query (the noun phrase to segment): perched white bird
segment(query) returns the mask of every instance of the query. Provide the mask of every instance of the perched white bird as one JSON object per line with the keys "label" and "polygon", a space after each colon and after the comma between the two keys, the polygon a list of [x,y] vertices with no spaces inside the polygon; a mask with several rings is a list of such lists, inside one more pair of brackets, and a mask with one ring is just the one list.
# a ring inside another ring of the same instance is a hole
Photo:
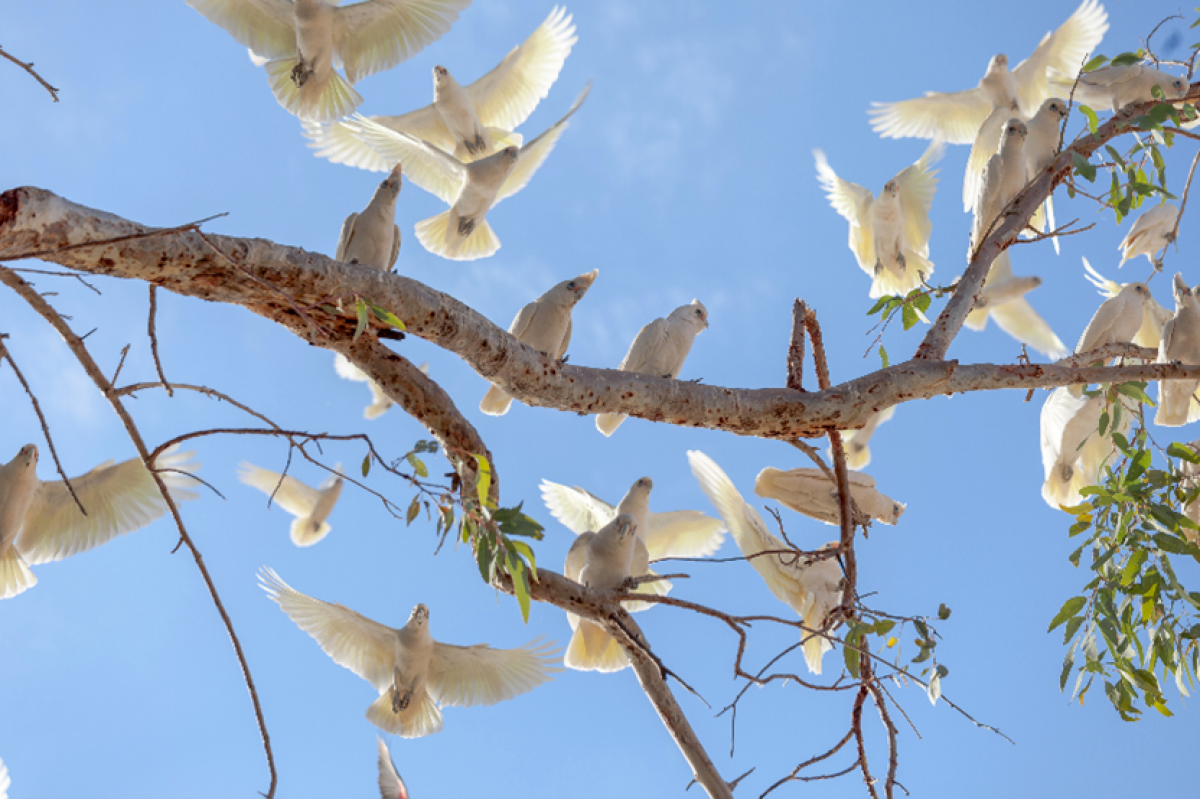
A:
{"label": "perched white bird", "polygon": [[400,228],[395,222],[395,208],[397,199],[401,190],[402,174],[401,164],[397,163],[388,176],[377,188],[372,198],[362,213],[351,213],[345,220],[341,230],[335,256],[338,261],[368,265],[387,272],[393,269],[397,260],[401,244]]}
{"label": "perched white bird", "polygon": [[589,83],[562,118],[536,138],[520,147],[510,146],[481,159],[465,163],[432,144],[408,133],[397,132],[360,115],[347,124],[355,135],[370,146],[383,158],[402,162],[411,181],[451,205],[449,210],[417,223],[416,234],[419,241],[430,252],[452,260],[472,260],[493,255],[502,246],[485,218],[491,207],[521,190],[546,159],[567,126],[570,118],[585,100],[590,89]]}
{"label": "perched white bird", "polygon": [[324,538],[332,529],[327,521],[341,493],[344,480],[339,463],[335,468],[335,472],[318,489],[314,489],[294,478],[243,462],[238,478],[244,483],[264,492],[286,511],[296,517],[290,527],[290,535],[294,544],[301,547],[311,546]]}
{"label": "perched white bird", "polygon": [[[617,589],[634,573],[640,574],[647,571],[647,554],[637,535],[637,521],[631,514],[619,514],[597,532],[583,532],[574,541],[568,552],[564,567],[564,576],[590,588],[601,590]],[[627,653],[603,627],[568,611],[568,618],[573,634],[564,656],[564,665],[575,670],[609,672],[622,670],[630,665]]]}
{"label": "perched white bird", "polygon": [[1049,71],[1074,76],[1083,64],[1085,56],[1093,52],[1108,28],[1107,14],[1097,0],[1085,0],[1057,31],[1045,35],[1031,56],[1009,72],[1007,57],[1001,54],[993,57],[984,76],[974,89],[951,93],[927,92],[925,97],[890,103],[873,103],[870,112],[873,129],[885,137],[942,138],[953,144],[971,144],[988,115],[998,109],[1008,109],[1011,117],[1019,114],[1024,118],[1031,116],[1043,101],[1053,96],[1057,87],[1051,85]]}
{"label": "perched white bird", "polygon": [[[1055,97],[1046,100],[1032,117],[1021,120],[1026,124],[1027,134],[1023,146],[1027,182],[1032,180],[1050,164],[1058,152],[1061,122],[1067,116],[1067,102]],[[1001,135],[1012,114],[1004,109],[998,109],[987,118],[976,137],[969,157],[963,185],[964,210],[970,213],[975,209],[982,187],[983,176],[989,159],[999,151]],[[1047,224],[1052,231],[1055,225],[1052,196],[1048,198],[1030,221],[1030,225],[1039,232],[1045,232]],[[1056,252],[1061,252],[1058,237],[1053,237],[1052,242]],[[1021,235],[1031,238],[1035,233],[1026,229]]]}
{"label": "perched white bird", "polygon": [[[651,478],[643,477],[636,480],[616,507],[579,487],[568,487],[544,479],[540,486],[544,503],[554,517],[575,534],[601,529],[619,515],[630,514],[636,521],[636,535],[644,543],[648,560],[678,557],[707,557],[719,549],[727,528],[722,521],[695,510],[654,513],[649,510],[649,495],[654,486]],[[638,590],[666,595],[671,586],[669,582],[659,580],[643,584]],[[647,567],[633,575],[655,575],[654,571]],[[630,610],[645,609],[645,606],[629,606]]]}
{"label": "perched white bird", "polygon": [[367,719],[385,731],[407,738],[426,736],[441,731],[443,724],[439,706],[491,705],[527,692],[550,679],[550,673],[561,670],[551,664],[557,655],[552,644],[537,645],[536,640],[516,649],[493,649],[485,643],[466,647],[440,643],[430,636],[428,607],[418,603],[403,628],[394,629],[369,619],[341,605],[316,599],[290,588],[273,570],[264,567],[259,574],[260,585],[272,600],[336,662],[371,683],[381,696],[367,709]]}
{"label": "perched white bird", "polygon": [[[507,331],[524,344],[557,360],[561,360],[567,352],[572,336],[572,312],[574,307],[587,293],[598,274],[598,268],[577,277],[560,282],[520,310]],[[512,397],[494,384],[487,392],[480,403],[480,410],[488,415],[499,416],[508,412],[512,401]]]}
{"label": "perched white bird", "polygon": [[[775,500],[797,512],[832,525],[840,524],[840,509],[837,489],[821,469],[813,468],[801,468],[784,471],[767,466],[756,477],[755,491],[759,496]],[[887,525],[895,525],[907,506],[879,492],[874,478],[860,472],[848,473],[851,496],[861,512]]]}
{"label": "perched white bird", "polygon": [[[1179,272],[1174,275],[1173,285],[1176,309],[1174,316],[1164,327],[1159,349],[1158,362],[1163,363],[1177,362],[1188,365],[1200,365],[1200,303]],[[1200,399],[1195,396],[1200,384],[1200,380],[1184,379],[1159,380],[1159,401],[1154,421],[1157,425],[1174,427],[1200,420]]]}
{"label": "perched white bird", "polygon": [[381,799],[410,799],[409,791],[398,773],[387,746],[380,736],[377,740],[378,746],[378,758],[379,784]]}
{"label": "perched white bird", "polygon": [[[1113,343],[1131,343],[1142,328],[1146,312],[1145,304],[1151,293],[1143,283],[1130,283],[1124,285],[1117,294],[1101,304],[1085,329],[1074,352],[1081,353]],[[1082,396],[1083,384],[1077,384],[1068,387],[1074,398]]]}
{"label": "perched white bird", "polygon": [[929,214],[938,181],[932,165],[941,157],[944,147],[936,140],[917,162],[907,167],[886,183],[878,199],[865,187],[840,179],[829,165],[823,151],[814,150],[819,181],[834,209],[850,223],[849,246],[859,265],[873,280],[870,294],[872,298],[894,294],[905,295],[931,276],[935,267],[928,258],[931,229]]}
{"label": "perched white bird", "polygon": [[1043,279],[1035,276],[1018,278],[1013,274],[1008,250],[1003,250],[995,260],[986,279],[982,294],[983,305],[971,311],[964,322],[967,327],[976,330],[984,330],[989,318],[994,318],[1000,328],[1018,341],[1030,346],[1053,361],[1067,356],[1070,352],[1045,321],[1032,307],[1026,298],[1027,294],[1041,285]]}
{"label": "perched white bird", "polygon": [[[398,132],[406,132],[431,144],[465,162],[491,155],[498,148],[521,145],[524,137],[512,132],[523,123],[549,91],[576,41],[575,28],[564,9],[556,7],[526,41],[511,51],[497,67],[470,85],[463,88],[443,66],[433,67],[434,103],[418,110],[397,116],[370,116],[372,121]],[[324,157],[334,162],[376,171],[386,171],[391,165],[368,145],[354,136],[351,128],[343,123],[304,123],[304,132],[317,156]]]}
{"label": "perched white bird", "polygon": [[[1144,348],[1158,349],[1163,328],[1174,314],[1159,304],[1147,290],[1144,301],[1143,322],[1133,339],[1133,343]],[[1103,276],[1092,267],[1085,256],[1082,262],[1088,274],[1084,277],[1094,285],[1102,296],[1115,298],[1126,284],[1120,284]],[[1131,359],[1140,363],[1140,359]]]}
{"label": "perched white bird", "polygon": [[[1136,65],[1122,65],[1105,67],[1080,76],[1074,95],[1075,102],[1099,110],[1117,111],[1131,103],[1153,99],[1153,87],[1158,86],[1167,100],[1184,97],[1190,87],[1186,80],[1148,66]],[[1057,78],[1057,85],[1069,89],[1074,80],[1063,75]]]}
{"label": "perched white bird", "polygon": [[1099,420],[1105,409],[1105,398],[1103,393],[1093,397],[1075,396],[1069,387],[1059,387],[1050,394],[1041,412],[1041,448],[1045,479],[1042,489],[1043,498],[1051,508],[1070,507],[1083,503],[1084,499],[1080,492],[1084,487],[1095,484],[1099,478],[1101,467],[1114,450],[1110,435],[1113,430],[1127,434],[1135,414],[1125,407],[1110,412],[1110,419],[1118,413],[1119,417],[1103,437],[1099,433]]}
{"label": "perched white bird", "polygon": [[[869,444],[878,426],[888,421],[894,416],[895,406],[884,409],[873,414],[862,428],[855,430],[842,430],[841,434],[845,452],[847,468],[854,470],[861,470],[867,467],[871,461],[871,453]],[[827,451],[828,457],[833,458],[831,446]]]}
{"label": "perched white bird", "polygon": [[[665,318],[657,318],[643,327],[632,342],[626,355],[618,367],[619,371],[647,374],[673,379],[677,379],[696,336],[709,326],[707,310],[699,300],[694,299],[690,304],[676,308]],[[604,413],[596,416],[596,427],[606,436],[611,436],[626,418],[628,414]]]}
{"label": "perched white bird", "polygon": [[1178,218],[1179,210],[1177,206],[1167,203],[1158,206],[1142,214],[1136,221],[1118,246],[1122,254],[1122,259],[1118,267],[1139,255],[1144,255],[1152,265],[1157,266],[1155,253],[1165,249],[1174,239],[1174,230]]}
{"label": "perched white bird", "polygon": [[[188,0],[188,4],[223,29],[265,63],[273,94],[285,109],[304,120],[331,121],[351,113],[363,100],[352,85],[367,76],[394,67],[446,33],[471,0],[368,0],[343,7],[320,0]],[[346,80],[335,71],[335,66],[344,66]]]}
{"label": "perched white bird", "polygon": [[967,258],[971,258],[987,234],[999,224],[998,217],[1027,184],[1024,145],[1028,132],[1027,126],[1017,118],[1010,118],[1001,133],[999,149],[988,161],[981,178]]}
{"label": "perched white bird", "polygon": [[[35,444],[26,444],[8,464],[0,465],[0,599],[12,597],[32,587],[38,581],[27,566],[58,560],[83,552],[143,527],[167,513],[168,507],[152,476],[139,457],[116,464],[110,460],[69,482],[88,515],[81,513],[64,481],[40,481],[37,476],[38,450]],[[175,502],[198,498],[198,494],[187,489],[200,483],[189,475],[199,469],[201,464],[190,460],[195,452],[177,453],[177,444],[160,453],[155,465]]]}
{"label": "perched white bird", "polygon": [[[811,672],[821,674],[823,654],[832,648],[831,642],[817,633],[826,629],[831,611],[840,604],[842,574],[836,558],[809,560],[787,552],[792,548],[770,532],[758,511],[745,501],[724,472],[704,452],[688,451],[688,457],[692,471],[700,486],[728,526],[741,552],[764,580],[772,594],[796,611],[809,633],[802,637],[804,657]],[[838,542],[830,541],[822,549],[835,548]],[[784,554],[758,555],[764,552],[780,552]]]}

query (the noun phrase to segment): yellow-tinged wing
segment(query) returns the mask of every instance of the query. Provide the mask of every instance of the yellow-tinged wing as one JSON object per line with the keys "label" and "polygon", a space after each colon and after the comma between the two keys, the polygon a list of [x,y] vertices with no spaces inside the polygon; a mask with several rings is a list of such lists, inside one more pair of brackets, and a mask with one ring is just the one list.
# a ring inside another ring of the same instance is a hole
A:
{"label": "yellow-tinged wing", "polygon": [[427,685],[430,692],[440,704],[453,706],[490,705],[522,694],[551,679],[551,674],[562,670],[554,664],[561,654],[553,642],[542,644],[536,639],[521,647],[512,649],[494,649],[485,643],[467,647],[434,642]]}

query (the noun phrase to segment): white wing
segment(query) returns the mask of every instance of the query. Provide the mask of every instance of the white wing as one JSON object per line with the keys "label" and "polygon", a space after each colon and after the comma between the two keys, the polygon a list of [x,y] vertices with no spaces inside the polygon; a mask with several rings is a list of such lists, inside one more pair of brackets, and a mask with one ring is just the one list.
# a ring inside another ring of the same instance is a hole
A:
{"label": "white wing", "polygon": [[896,138],[913,137],[929,139],[940,138],[951,144],[964,144],[971,143],[979,129],[993,109],[991,103],[979,87],[969,90],[952,93],[928,92],[924,97],[889,103],[872,103],[872,108],[868,111],[873,129],[884,137]]}
{"label": "white wing", "polygon": [[[140,529],[167,513],[167,506],[153,478],[138,457],[115,465],[110,460],[70,482],[87,513],[86,517],[79,510],[63,481],[42,482],[36,490],[15,543],[16,548],[29,565],[62,559],[98,546],[118,536]],[[195,452],[177,453],[176,445],[161,453],[157,461],[158,467],[193,473],[201,463],[189,460]],[[185,488],[198,485],[198,481],[177,473],[168,472],[160,474],[176,501],[195,499],[199,495]]]}
{"label": "white wing", "polygon": [[1053,33],[1047,33],[1031,56],[1016,66],[1012,71],[1022,112],[1028,117],[1035,113],[1042,102],[1055,95],[1048,78],[1048,69],[1073,78],[1084,64],[1084,59],[1093,53],[1108,28],[1107,14],[1097,0],[1085,0],[1074,13]]}
{"label": "white wing", "polygon": [[904,219],[903,236],[907,245],[923,256],[928,256],[928,245],[931,234],[931,223],[929,216],[938,181],[936,177],[937,171],[931,166],[938,161],[944,152],[944,142],[935,140],[916,163],[902,171],[895,178],[900,190],[899,199]]}
{"label": "white wing", "polygon": [[650,560],[674,557],[706,557],[719,549],[728,527],[721,521],[694,509],[662,513],[651,513],[648,523],[649,529],[643,536]]}
{"label": "white wing", "polygon": [[[322,123],[302,121],[303,135],[309,139],[308,146],[314,150],[314,155],[328,159],[333,163],[338,163],[371,171],[386,172],[391,170],[395,163],[377,152],[371,145],[356,135],[357,128],[351,123],[342,122]],[[453,137],[432,104],[416,111],[397,116],[371,116],[366,118],[377,124],[397,132],[406,132],[420,139],[424,139],[444,151],[453,152],[455,145]]]}
{"label": "white wing", "polygon": [[381,799],[409,799],[409,793],[392,760],[388,748],[382,738],[378,738],[378,756],[379,784]]}
{"label": "white wing", "polygon": [[262,491],[270,497],[274,492],[274,502],[296,518],[305,518],[312,514],[321,497],[319,491],[290,476],[283,476],[279,473],[255,466],[247,462],[240,463],[239,481]]}
{"label": "white wing", "polygon": [[522,694],[551,679],[550,674],[562,670],[553,664],[561,654],[553,642],[540,645],[536,639],[519,648],[511,649],[492,649],[487,643],[466,647],[434,642],[428,677],[428,688],[432,696],[442,705],[459,706],[490,705]]}
{"label": "white wing", "polygon": [[975,209],[982,187],[983,174],[990,158],[998,152],[1001,135],[1005,124],[1013,115],[1012,109],[1000,108],[992,112],[983,123],[974,139],[964,175],[963,192],[964,211],[970,213]]}
{"label": "white wing", "polygon": [[272,569],[264,567],[259,572],[259,585],[303,631],[308,633],[337,664],[349,669],[372,684],[380,692],[386,690],[394,680],[395,652],[398,631],[369,619],[339,604],[326,602],[303,594],[288,586]]}
{"label": "white wing", "polygon": [[839,178],[832,169],[822,151],[814,150],[818,179],[832,207],[850,223],[849,245],[860,267],[872,276],[876,258],[870,224],[870,209],[875,196],[864,187]]}
{"label": "white wing", "polygon": [[287,0],[188,0],[188,4],[212,22],[224,29],[240,44],[250,49],[255,54],[272,60],[296,55],[296,40],[293,4]]}
{"label": "white wing", "polygon": [[666,319],[660,317],[645,325],[639,332],[632,343],[618,370],[638,373],[644,369],[662,346],[667,339],[670,327]]}
{"label": "white wing", "polygon": [[356,382],[370,382],[369,376],[364,372],[339,353],[335,354],[335,370],[339,377]]}
{"label": "white wing", "polygon": [[598,531],[615,517],[615,507],[579,487],[567,487],[544,479],[540,486],[544,503],[554,517],[570,530],[578,535],[590,531]]}
{"label": "white wing", "polygon": [[357,138],[368,145],[387,162],[393,165],[397,162],[403,164],[403,173],[410,181],[449,204],[454,203],[466,178],[466,166],[452,156],[430,143],[403,132],[397,132],[357,113],[350,122],[344,123]]}
{"label": "white wing", "polygon": [[1048,324],[1032,307],[1023,296],[1005,302],[990,310],[990,314],[1000,328],[1017,340],[1030,346],[1053,361],[1068,356],[1070,352],[1052,330]]}
{"label": "white wing", "polygon": [[578,96],[567,113],[543,133],[521,147],[519,157],[498,191],[493,206],[520,191],[529,181],[546,159],[567,127],[569,119],[578,109],[588,96],[591,86],[590,82]]}
{"label": "white wing", "polygon": [[446,33],[457,19],[459,11],[468,6],[471,0],[370,0],[336,9],[334,24],[335,48],[344,66],[347,78],[353,84],[366,76],[389,69],[406,60]]}
{"label": "white wing", "polygon": [[782,541],[769,532],[760,514],[744,500],[723,471],[703,452],[689,450],[688,457],[692,471],[702,489],[727,524],[740,550],[764,580],[772,593],[799,613],[803,612],[805,596],[800,580],[803,569],[793,557],[776,555],[753,556],[760,552],[790,549]]}
{"label": "white wing", "polygon": [[523,43],[512,50],[497,67],[467,87],[478,117],[485,126],[513,130],[526,120],[557,79],[563,65],[577,39],[571,17],[562,7],[555,7],[547,18]]}

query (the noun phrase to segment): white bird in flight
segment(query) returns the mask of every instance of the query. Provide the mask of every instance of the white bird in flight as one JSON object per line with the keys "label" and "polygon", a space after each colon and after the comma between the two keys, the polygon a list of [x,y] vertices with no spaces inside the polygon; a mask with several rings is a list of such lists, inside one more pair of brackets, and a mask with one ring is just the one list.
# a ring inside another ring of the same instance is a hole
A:
{"label": "white bird in flight", "polygon": [[1008,250],[1003,250],[992,265],[985,282],[982,295],[984,305],[971,311],[964,322],[967,327],[976,330],[984,330],[989,318],[994,319],[1000,328],[1018,341],[1030,346],[1053,361],[1068,356],[1069,351],[1044,319],[1035,311],[1026,298],[1027,294],[1041,285],[1042,279],[1036,276],[1017,277],[1013,274]]}
{"label": "white bird in flight", "polygon": [[387,746],[382,737],[377,737],[378,755],[379,784],[381,799],[410,799],[409,791],[399,774],[393,761]]}
{"label": "white bird in flight", "polygon": [[[764,580],[772,594],[789,606],[799,615],[808,632],[802,636],[804,656],[811,673],[821,674],[823,654],[832,648],[832,642],[818,633],[825,630],[831,611],[840,605],[842,572],[836,558],[809,560],[787,551],[793,549],[770,532],[758,511],[745,501],[724,472],[704,452],[688,451],[692,471],[702,489],[727,524],[741,552]],[[830,541],[822,549],[837,547],[838,541]]]}
{"label": "white bird in flight", "polygon": [[410,739],[440,732],[443,724],[440,706],[491,705],[529,691],[548,680],[559,668],[551,665],[556,657],[552,644],[537,645],[536,640],[516,649],[493,649],[488,645],[459,646],[437,642],[430,636],[428,607],[418,603],[404,627],[395,629],[374,621],[341,605],[309,597],[288,586],[273,570],[264,567],[259,574],[260,585],[271,599],[336,662],[371,683],[381,696],[367,709],[367,719],[385,731]]}
{"label": "white bird in flight", "polygon": [[[391,68],[414,55],[447,32],[471,0],[368,0],[342,7],[324,0],[188,0],[188,4],[251,50],[256,62],[264,63],[275,99],[288,111],[304,120],[331,121],[351,113],[363,100],[352,86],[366,76]],[[336,72],[338,66],[344,67],[346,79]]]}
{"label": "white bird in flight", "polygon": [[[418,110],[395,116],[369,116],[371,121],[398,132],[405,132],[424,140],[464,162],[486,157],[500,148],[521,145],[524,137],[513,131],[527,119],[555,82],[577,38],[571,16],[557,6],[527,40],[512,50],[498,66],[468,86],[461,86],[444,66],[433,67],[434,103]],[[337,163],[377,171],[386,171],[391,165],[369,145],[355,136],[352,126],[342,123],[306,123],[302,126],[314,154]]]}
{"label": "white bird in flight", "polygon": [[308,547],[322,540],[332,529],[327,521],[341,493],[344,480],[339,463],[335,468],[335,472],[318,489],[314,489],[289,475],[285,475],[243,462],[239,478],[242,482],[263,492],[287,512],[296,517],[290,527],[290,536],[295,546]]}
{"label": "white bird in flight", "polygon": [[1118,268],[1139,255],[1143,255],[1157,268],[1156,255],[1174,241],[1174,232],[1180,209],[1171,203],[1164,203],[1140,215],[1118,246],[1123,256]]}
{"label": "white bird in flight", "polygon": [[1051,71],[1074,76],[1083,65],[1085,56],[1093,52],[1108,29],[1107,14],[1097,0],[1085,0],[1057,30],[1045,35],[1031,56],[1009,71],[1007,56],[1000,54],[993,57],[984,76],[975,88],[952,93],[928,92],[924,97],[889,103],[871,103],[872,128],[885,137],[941,138],[952,144],[968,144],[973,141],[987,117],[998,109],[1006,109],[1025,118],[1031,117],[1043,101],[1062,91],[1051,82]]}
{"label": "white bird in flight", "polygon": [[510,146],[478,160],[465,163],[431,143],[407,133],[399,133],[358,114],[347,124],[355,135],[370,146],[384,159],[404,163],[407,176],[412,182],[451,205],[449,210],[417,223],[416,234],[419,241],[430,252],[452,260],[472,260],[493,255],[502,245],[485,217],[492,207],[523,188],[546,159],[590,90],[590,85],[582,91],[566,114],[538,137],[520,147]]}
{"label": "white bird in flight", "polygon": [[[142,528],[167,513],[168,507],[153,477],[138,457],[116,464],[110,460],[69,482],[88,515],[81,513],[64,481],[40,481],[37,476],[38,450],[35,444],[26,444],[8,464],[0,465],[0,599],[12,597],[32,587],[38,581],[27,566],[63,559],[108,542],[114,538]],[[200,469],[200,463],[190,460],[195,452],[177,453],[177,443],[159,455],[155,465],[175,502],[197,498],[199,494],[186,489],[200,485],[190,474]]]}
{"label": "white bird in flight", "polygon": [[[755,491],[759,496],[775,500],[797,512],[831,525],[840,525],[840,507],[837,489],[820,468],[799,468],[785,471],[768,467],[760,471],[755,484]],[[861,472],[848,473],[851,497],[861,512],[887,525],[895,525],[907,506],[879,492],[874,478]]]}
{"label": "white bird in flight", "polygon": [[928,258],[931,227],[929,214],[938,181],[932,165],[941,157],[944,147],[936,140],[917,162],[907,167],[886,183],[878,198],[862,186],[842,179],[832,170],[822,150],[814,150],[819,181],[831,205],[849,224],[849,246],[859,265],[873,279],[869,297],[898,294],[905,295],[933,275],[934,265]]}

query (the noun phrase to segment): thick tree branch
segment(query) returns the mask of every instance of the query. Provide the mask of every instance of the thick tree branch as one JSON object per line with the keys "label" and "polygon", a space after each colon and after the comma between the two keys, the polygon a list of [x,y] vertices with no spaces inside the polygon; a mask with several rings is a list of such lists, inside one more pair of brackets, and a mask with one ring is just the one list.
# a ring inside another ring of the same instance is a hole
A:
{"label": "thick tree branch", "polygon": [[[939,361],[945,358],[948,348],[981,295],[984,281],[994,261],[1002,251],[1016,242],[1021,231],[1025,229],[1036,211],[1073,170],[1073,158],[1076,153],[1085,159],[1113,138],[1130,131],[1132,121],[1160,103],[1157,99],[1129,105],[1098,128],[1095,134],[1085,133],[1055,158],[1004,210],[988,236],[971,254],[966,271],[958,282],[958,287],[914,354],[915,359]],[[1175,102],[1191,102],[1200,97],[1200,84],[1193,84],[1185,97]]]}
{"label": "thick tree branch", "polygon": [[[974,391],[1057,387],[1074,383],[1200,377],[1200,367],[1154,364],[1079,369],[1047,364],[1013,365],[959,365],[956,361],[916,360],[897,364],[818,392],[799,392],[786,388],[740,389],[698,384],[633,373],[560,364],[526,346],[464,304],[414,280],[263,240],[208,236],[229,258],[217,254],[192,231],[162,234],[107,213],[76,205],[44,190],[26,187],[0,193],[0,261],[29,255],[92,273],[142,280],[185,296],[239,305],[285,326],[309,343],[341,352],[428,426],[447,431],[447,441],[462,452],[487,452],[479,436],[438,387],[368,334],[352,345],[353,310],[336,317],[318,309],[333,300],[358,295],[386,308],[406,322],[408,332],[457,354],[483,377],[529,405],[589,413],[618,412],[672,424],[718,429],[741,435],[778,439],[825,436],[828,430],[861,428],[873,413],[906,401]],[[330,335],[323,338],[292,309],[293,302],[321,318]],[[87,244],[117,237],[120,242]]]}

